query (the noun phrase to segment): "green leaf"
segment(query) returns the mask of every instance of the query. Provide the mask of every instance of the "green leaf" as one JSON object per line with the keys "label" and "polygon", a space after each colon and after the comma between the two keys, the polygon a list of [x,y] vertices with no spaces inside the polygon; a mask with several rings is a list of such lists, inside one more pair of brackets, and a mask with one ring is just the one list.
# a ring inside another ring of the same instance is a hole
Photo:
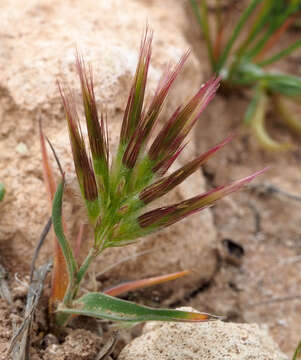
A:
{"label": "green leaf", "polygon": [[292,2],[288,5],[278,2],[274,2],[275,6],[274,11],[270,14],[268,26],[267,30],[253,48],[248,52],[247,56],[249,59],[255,57],[263,49],[265,45],[273,36],[277,34],[277,30],[280,29],[290,16],[298,11],[298,6],[297,2]]}
{"label": "green leaf", "polygon": [[74,314],[88,316],[115,321],[129,322],[160,321],[191,322],[200,322],[218,319],[218,317],[204,313],[198,313],[167,309],[156,309],[140,305],[100,293],[87,293],[78,300],[74,302],[75,308],[68,308],[61,306],[57,309],[59,313]]}
{"label": "green leaf", "polygon": [[263,78],[266,82],[267,89],[268,89],[273,92],[279,93],[286,96],[296,96],[301,94],[301,79],[298,77],[290,75],[282,74],[266,74]]}
{"label": "green leaf", "polygon": [[199,6],[196,0],[190,0],[190,2],[192,9],[201,28],[204,36],[211,65],[213,72],[215,69],[215,62],[212,43],[211,34],[208,19],[208,11],[207,7],[206,0],[202,0]]}
{"label": "green leaf", "polygon": [[254,96],[250,102],[245,114],[244,118],[244,122],[245,124],[249,124],[254,116],[255,113],[257,108],[261,93],[258,88],[259,87],[256,87]]}
{"label": "green leaf", "polygon": [[297,347],[293,356],[292,360],[296,360],[300,357],[298,356],[301,355],[301,343],[300,341]]}
{"label": "green leaf", "polygon": [[237,50],[237,55],[239,56],[243,55],[245,51],[248,47],[254,40],[262,31],[271,15],[271,11],[274,5],[274,0],[266,0],[261,9],[258,13],[257,17],[254,22],[248,34],[246,39],[240,47],[238,51]]}
{"label": "green leaf", "polygon": [[224,50],[220,57],[220,58],[217,65],[217,70],[220,71],[224,65],[226,61],[233,46],[233,45],[240,33],[245,24],[252,14],[256,8],[263,0],[251,0],[251,2],[247,8],[242,14],[234,29],[230,38],[226,45]]}
{"label": "green leaf", "polygon": [[[74,283],[75,277],[77,270],[77,264],[75,259],[73,253],[72,249],[68,241],[65,236],[62,224],[62,201],[64,189],[64,178],[58,186],[54,197],[52,211],[52,218],[54,230],[62,250],[67,266],[69,278],[69,284],[67,289],[66,294],[70,293],[70,289]],[[64,298],[64,303],[69,302],[71,299]]]}
{"label": "green leaf", "polygon": [[297,49],[301,47],[301,39],[299,39],[294,43],[290,45],[290,46],[276,54],[265,60],[258,63],[258,65],[263,67],[271,64],[279,60],[283,57],[285,57]]}
{"label": "green leaf", "polygon": [[1,182],[0,184],[0,201],[2,201],[4,197],[5,193],[5,188],[3,184]]}
{"label": "green leaf", "polygon": [[301,134],[301,121],[298,115],[291,111],[287,105],[289,105],[284,101],[289,99],[290,101],[294,100],[290,98],[285,98],[281,96],[275,94],[272,98],[273,104],[275,107],[276,112],[278,113],[286,125],[290,128],[295,132],[299,134]]}
{"label": "green leaf", "polygon": [[253,115],[250,119],[249,123],[257,138],[264,147],[269,150],[278,150],[290,148],[288,143],[280,143],[276,141],[270,137],[266,130],[265,124],[265,120],[268,102],[268,97],[264,91],[260,91],[260,95],[256,105],[256,108]]}

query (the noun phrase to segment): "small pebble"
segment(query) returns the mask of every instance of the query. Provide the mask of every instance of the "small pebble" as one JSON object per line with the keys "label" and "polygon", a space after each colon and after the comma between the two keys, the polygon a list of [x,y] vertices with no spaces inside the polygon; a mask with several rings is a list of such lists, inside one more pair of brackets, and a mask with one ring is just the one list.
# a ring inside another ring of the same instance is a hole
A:
{"label": "small pebble", "polygon": [[57,338],[54,334],[50,333],[49,333],[44,337],[43,341],[46,347],[50,346],[51,345],[55,345],[59,344],[59,342]]}
{"label": "small pebble", "polygon": [[28,155],[29,151],[27,145],[24,143],[22,142],[18,144],[16,148],[16,150],[20,155],[24,156]]}

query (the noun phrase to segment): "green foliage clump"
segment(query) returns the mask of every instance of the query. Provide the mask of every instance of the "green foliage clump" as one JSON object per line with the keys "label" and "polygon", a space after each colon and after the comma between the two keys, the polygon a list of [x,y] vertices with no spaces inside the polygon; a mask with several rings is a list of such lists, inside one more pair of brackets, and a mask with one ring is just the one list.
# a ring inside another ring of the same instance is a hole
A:
{"label": "green foliage clump", "polygon": [[286,100],[299,103],[301,92],[301,80],[298,76],[267,70],[267,67],[290,54],[301,46],[301,38],[279,52],[271,53],[271,49],[278,43],[281,36],[293,23],[301,7],[301,0],[251,0],[233,28],[231,35],[227,40],[223,41],[226,24],[226,19],[222,21],[222,14],[220,1],[216,0],[217,8],[215,13],[216,19],[216,35],[214,41],[208,19],[207,0],[190,0],[192,8],[204,36],[212,71],[220,76],[224,87],[229,89],[250,88],[253,94],[245,116],[244,122],[249,125],[263,146],[272,150],[285,149],[291,146],[287,143],[278,143],[269,136],[265,128],[265,116],[267,111],[268,103],[272,102],[273,106],[289,128],[301,135],[301,123],[287,108]]}

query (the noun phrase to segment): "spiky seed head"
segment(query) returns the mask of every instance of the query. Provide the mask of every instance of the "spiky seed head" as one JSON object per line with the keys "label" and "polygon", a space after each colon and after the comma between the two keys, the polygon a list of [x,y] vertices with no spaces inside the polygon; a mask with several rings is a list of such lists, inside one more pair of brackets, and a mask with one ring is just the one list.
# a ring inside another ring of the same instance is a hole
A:
{"label": "spiky seed head", "polygon": [[153,34],[147,27],[142,38],[140,49],[140,53],[135,75],[133,84],[131,89],[126,108],[123,119],[120,137],[121,144],[128,143],[136,128],[142,113],[143,104],[148,71],[151,55],[151,46]]}
{"label": "spiky seed head", "polygon": [[116,157],[109,170],[108,140],[106,122],[103,115],[98,116],[91,68],[87,71],[84,61],[78,54],[77,59],[77,67],[80,79],[87,126],[93,161],[93,165],[87,153],[79,124],[74,99],[72,93],[60,89],[66,114],[75,166],[83,196],[90,202],[87,207],[93,217],[92,223],[95,228],[95,244],[102,248],[125,245],[134,241],[139,237],[171,225],[192,214],[212,205],[219,199],[237,190],[262,172],[256,173],[246,178],[170,206],[163,207],[141,214],[145,205],[162,196],[182,182],[202,165],[205,161],[230,140],[230,137],[212,149],[196,158],[170,175],[160,179],[166,172],[185,147],[185,139],[205,108],[214,96],[221,79],[213,77],[186,103],[178,107],[171,117],[166,121],[150,146],[146,147],[151,134],[157,124],[162,107],[172,84],[183,66],[188,56],[188,51],[174,67],[168,66],[160,80],[148,107],[144,105],[146,84],[151,55],[152,32],[146,29],[142,38],[138,63],[124,114],[120,136],[120,142]]}
{"label": "spiky seed head", "polygon": [[142,215],[137,219],[141,228],[159,229],[167,227],[177,222],[190,215],[200,211],[214,204],[218,200],[227,195],[238,190],[243,186],[265,171],[267,169],[264,169],[249,176],[225,186],[221,186],[204,194],[199,195],[176,204],[170,206],[158,208]]}
{"label": "spiky seed head", "polygon": [[137,123],[137,127],[131,137],[123,156],[123,163],[129,168],[133,168],[135,165],[138,157],[147,142],[152,131],[158,121],[161,110],[167,95],[172,85],[182,68],[189,55],[189,50],[181,57],[180,61],[172,68],[169,64],[159,81],[155,93],[147,110],[142,110],[140,118]]}
{"label": "spiky seed head", "polygon": [[70,90],[64,89],[58,84],[67,120],[68,127],[70,140],[76,173],[77,175],[81,190],[85,199],[91,202],[95,201],[98,197],[98,192],[94,173],[91,161],[86,151],[85,143],[82,134],[79,121],[75,102],[73,93]]}
{"label": "spiky seed head", "polygon": [[228,143],[232,138],[232,136],[226,139],[222,142],[205,153],[199,156],[184,166],[174,172],[170,175],[158,180],[152,184],[148,186],[139,194],[139,198],[146,204],[147,204],[156,199],[163,196],[168,192],[181,183],[189,176],[195,172],[203,164],[217,151],[222,147]]}
{"label": "spiky seed head", "polygon": [[88,71],[82,57],[77,53],[76,63],[78,75],[79,75],[81,86],[83,103],[84,107],[86,121],[90,146],[93,160],[97,162],[103,162],[107,167],[109,154],[108,145],[107,126],[103,113],[99,120],[95,97],[94,88],[92,68],[90,66]]}
{"label": "spiky seed head", "polygon": [[[200,116],[202,112],[213,98],[219,86],[220,78],[212,78],[194,95],[192,99],[187,102],[185,106],[178,107],[166,124],[161,130],[155,139],[149,150],[149,157],[157,164],[154,168],[155,171],[159,171],[163,167],[164,169],[164,161],[169,162],[177,152],[182,143]],[[162,164],[158,168],[158,163]]]}

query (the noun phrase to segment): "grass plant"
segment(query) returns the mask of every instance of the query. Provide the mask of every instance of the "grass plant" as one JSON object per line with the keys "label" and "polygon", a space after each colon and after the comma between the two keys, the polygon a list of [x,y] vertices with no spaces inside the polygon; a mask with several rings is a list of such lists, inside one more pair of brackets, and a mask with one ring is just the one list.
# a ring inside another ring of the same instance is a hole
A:
{"label": "grass plant", "polygon": [[269,103],[284,122],[293,132],[301,134],[301,120],[291,111],[289,102],[300,103],[301,87],[301,79],[293,74],[284,74],[274,68],[274,64],[300,48],[301,44],[300,38],[290,44],[286,45],[280,50],[273,50],[279,43],[282,36],[294,23],[301,9],[301,0],[250,0],[248,4],[231,30],[229,38],[225,39],[226,25],[230,21],[222,13],[220,0],[216,0],[215,19],[215,30],[209,23],[208,7],[207,0],[190,0],[190,3],[203,35],[212,71],[221,77],[224,89],[229,90],[247,88],[251,90],[251,99],[244,118],[244,123],[248,125],[264,147],[271,150],[286,149],[290,147],[290,143],[281,143],[275,140],[267,133],[265,122]]}
{"label": "grass plant", "polygon": [[[220,82],[219,78],[213,77],[205,84],[187,101],[177,107],[169,119],[164,119],[161,111],[170,89],[182,68],[188,56],[187,51],[175,66],[170,66],[165,70],[149,103],[145,103],[145,92],[151,57],[152,32],[146,29],[141,41],[139,59],[123,117],[118,148],[116,154],[110,154],[109,147],[107,117],[104,112],[98,112],[94,89],[92,69],[86,65],[82,57],[77,54],[76,67],[79,78],[89,146],[85,142],[78,115],[74,92],[63,84],[59,84],[62,101],[65,111],[75,169],[81,194],[94,235],[93,245],[82,263],[78,262],[71,245],[65,234],[62,216],[62,205],[65,182],[62,170],[62,179],[56,188],[51,178],[46,154],[44,150],[44,165],[52,205],[52,218],[56,239],[54,268],[53,272],[51,310],[56,325],[63,326],[75,315],[83,315],[120,322],[133,323],[150,320],[171,321],[205,321],[216,319],[215,316],[203,313],[151,308],[126,301],[116,297],[123,292],[167,281],[185,275],[187,271],[146,279],[125,284],[104,291],[81,294],[81,284],[91,264],[109,248],[129,245],[148,235],[167,227],[214,204],[217,200],[238,190],[263,171],[260,171],[240,180],[195,196],[187,200],[157,208],[149,209],[153,202],[173,189],[200,168],[202,164],[230,141],[231,136],[226,139],[173,172],[167,172],[185,146],[187,136],[217,91]],[[41,131],[41,148],[45,150],[45,140]],[[159,128],[155,136],[153,129]]]}

